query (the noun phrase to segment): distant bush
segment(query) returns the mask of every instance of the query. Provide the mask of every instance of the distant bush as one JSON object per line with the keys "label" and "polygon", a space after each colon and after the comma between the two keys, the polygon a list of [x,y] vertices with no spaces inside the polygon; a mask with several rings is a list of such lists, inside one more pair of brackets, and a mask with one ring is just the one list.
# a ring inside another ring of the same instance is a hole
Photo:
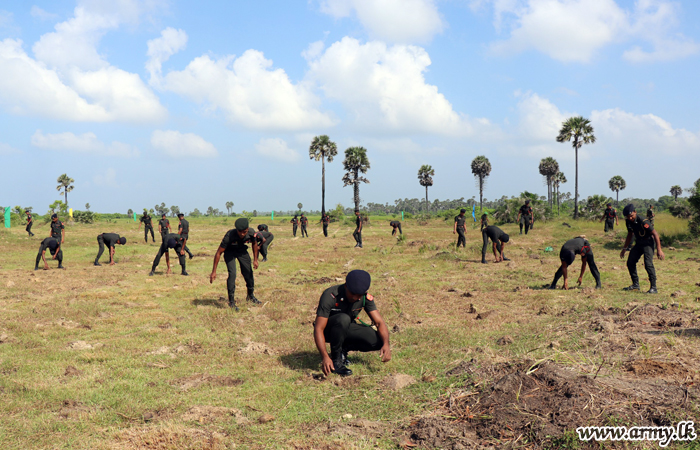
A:
{"label": "distant bush", "polygon": [[78,223],[90,224],[94,223],[97,219],[98,215],[90,211],[83,211],[73,210],[73,220]]}
{"label": "distant bush", "polygon": [[675,217],[686,219],[690,218],[692,216],[692,212],[689,201],[685,199],[681,199],[668,207],[669,212]]}

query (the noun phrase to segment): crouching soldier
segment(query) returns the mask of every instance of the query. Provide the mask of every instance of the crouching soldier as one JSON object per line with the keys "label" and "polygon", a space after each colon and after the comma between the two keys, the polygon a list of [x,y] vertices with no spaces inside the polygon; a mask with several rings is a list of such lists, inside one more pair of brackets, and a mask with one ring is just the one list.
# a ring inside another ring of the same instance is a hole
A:
{"label": "crouching soldier", "polygon": [[41,242],[39,251],[36,258],[35,266],[35,270],[39,270],[39,262],[43,260],[44,264],[44,271],[49,269],[48,263],[46,262],[45,253],[47,248],[49,249],[50,253],[53,257],[52,259],[57,260],[59,269],[65,269],[62,264],[63,256],[60,244],[56,238],[51,237],[47,237]]}
{"label": "crouching soldier", "polygon": [[174,249],[178,258],[182,270],[181,275],[185,276],[189,275],[186,269],[186,262],[184,246],[185,240],[178,234],[170,233],[164,239],[154,260],[149,276],[155,275],[155,270],[159,264],[161,258],[165,253],[167,268],[166,274],[171,274],[172,272],[170,266],[169,250]]}
{"label": "crouching soldier", "polygon": [[581,285],[587,264],[590,268],[590,270],[596,282],[596,289],[602,288],[600,275],[595,262],[593,253],[589,242],[583,237],[577,237],[566,242],[562,247],[560,253],[561,266],[556,273],[554,279],[548,289],[556,289],[556,284],[563,274],[564,280],[564,289],[568,290],[568,267],[573,264],[576,255],[580,254],[582,263],[580,275],[577,281],[578,285]]}
{"label": "crouching soldier", "polygon": [[99,260],[103,253],[106,245],[109,249],[110,265],[115,265],[114,259],[115,247],[117,244],[122,245],[126,245],[126,237],[121,237],[115,233],[104,233],[97,236],[97,240],[99,247],[98,253],[95,259],[94,264],[96,266],[101,266]]}
{"label": "crouching soldier", "polygon": [[[352,351],[368,352],[373,351],[379,351],[383,363],[391,360],[391,353],[388,328],[380,314],[372,297],[368,292],[371,281],[370,273],[362,270],[353,270],[347,274],[345,284],[334,286],[325,290],[321,296],[317,309],[317,315],[314,324],[314,340],[322,359],[322,369],[325,375],[335,373],[341,376],[347,376],[352,374],[351,370],[347,368],[347,352]],[[363,309],[369,316],[376,328],[363,323],[357,323],[358,316]],[[329,357],[326,347],[326,343],[330,344],[331,353]]]}

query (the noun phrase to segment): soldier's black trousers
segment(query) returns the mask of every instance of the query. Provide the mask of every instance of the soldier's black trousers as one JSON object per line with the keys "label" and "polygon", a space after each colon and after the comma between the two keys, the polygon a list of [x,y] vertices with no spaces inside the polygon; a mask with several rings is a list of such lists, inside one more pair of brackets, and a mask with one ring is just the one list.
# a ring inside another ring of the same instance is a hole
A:
{"label": "soldier's black trousers", "polygon": [[[487,252],[488,247],[488,243],[490,239],[486,231],[486,229],[485,228],[482,232],[483,243],[482,252],[482,261],[485,261],[485,257]],[[500,240],[496,240],[498,254],[500,255],[502,249]]]}
{"label": "soldier's black trousers", "polygon": [[605,225],[604,232],[613,231],[614,227],[614,221],[612,220],[605,220]]}
{"label": "soldier's black trousers", "polygon": [[[600,273],[595,262],[593,253],[591,251],[586,257],[587,263],[590,269],[590,271],[596,282],[596,286],[601,285]],[[559,280],[563,275],[563,270],[561,265],[556,273],[552,282],[552,286],[556,286],[556,285]],[[570,273],[572,266],[571,264],[568,268],[569,273]]]}
{"label": "soldier's black trousers", "polygon": [[95,259],[95,263],[98,263],[100,258],[101,257],[103,253],[105,248],[103,236],[102,234],[101,234],[97,236],[97,240],[99,247],[98,253]]}
{"label": "soldier's black trousers", "polygon": [[466,247],[466,242],[465,229],[458,226],[457,229],[458,237],[457,244],[457,248],[461,246]]}
{"label": "soldier's black trousers", "polygon": [[26,230],[30,236],[32,236],[35,234],[31,232],[31,229],[33,225],[33,222],[29,222],[26,226]]}
{"label": "soldier's black trousers", "polygon": [[236,259],[239,263],[241,272],[244,278],[249,295],[254,290],[254,278],[250,255],[247,251],[243,252],[226,250],[223,255],[228,271],[227,288],[229,301],[233,301],[235,292],[236,268]]}
{"label": "soldier's black trousers", "polygon": [[353,232],[353,236],[356,241],[357,244],[362,245],[362,235],[360,230],[358,229],[357,229]]}
{"label": "soldier's black trousers", "polygon": [[303,238],[306,234],[306,237],[308,237],[307,225],[301,225],[301,234]]}
{"label": "soldier's black trousers", "polygon": [[392,230],[392,236],[396,235],[397,229],[400,234],[402,234],[402,229],[400,223],[397,227]]}
{"label": "soldier's black trousers", "polygon": [[639,279],[636,266],[641,257],[644,256],[644,265],[649,278],[650,283],[652,287],[656,287],[656,281],[657,279],[655,269],[653,263],[654,247],[651,245],[635,245],[630,252],[628,257],[627,264],[628,270],[632,280],[633,285],[639,285]]}
{"label": "soldier's black trousers", "polygon": [[296,237],[298,225],[294,224],[293,225],[293,236]]}
{"label": "soldier's black trousers", "polygon": [[323,224],[323,232],[325,237],[329,236],[328,235],[328,224]]}
{"label": "soldier's black trousers", "polygon": [[[58,252],[56,259],[58,262],[59,266],[62,265],[63,256],[62,249]],[[36,258],[35,267],[39,267],[39,263],[40,263],[42,259],[41,256],[41,252],[39,252]],[[49,257],[45,256],[48,261]],[[47,249],[47,253],[51,251]]]}
{"label": "soldier's black trousers", "polygon": [[[163,255],[169,251],[168,246],[167,248],[167,243],[163,242],[160,247],[158,253],[155,258],[152,267],[152,271],[156,271],[155,270],[159,264],[160,260]],[[179,244],[173,249],[177,257],[178,257],[182,272],[186,272],[186,260],[185,256],[180,254],[182,250],[182,246]]]}
{"label": "soldier's black trousers", "polygon": [[376,351],[380,350],[383,344],[381,337],[378,332],[371,327],[355,323],[348,314],[338,313],[330,316],[324,332],[324,336],[326,340],[330,345],[331,351],[331,358],[336,358],[340,356],[340,352],[345,351],[359,351],[363,352]]}
{"label": "soldier's black trousers", "polygon": [[528,234],[528,232],[531,226],[531,217],[529,216],[521,216],[520,223],[519,222],[520,233],[522,234],[523,230],[523,226],[525,230],[525,234]]}
{"label": "soldier's black trousers", "polygon": [[260,248],[260,254],[261,254],[263,258],[267,258],[268,252],[268,248],[272,241],[273,241],[274,237],[273,235],[269,235],[271,236],[265,240],[265,241]]}
{"label": "soldier's black trousers", "polygon": [[155,241],[154,234],[154,230],[152,226],[150,225],[145,225],[144,230],[144,236],[145,242],[147,242],[147,238],[149,230],[150,230],[151,236],[154,243]]}

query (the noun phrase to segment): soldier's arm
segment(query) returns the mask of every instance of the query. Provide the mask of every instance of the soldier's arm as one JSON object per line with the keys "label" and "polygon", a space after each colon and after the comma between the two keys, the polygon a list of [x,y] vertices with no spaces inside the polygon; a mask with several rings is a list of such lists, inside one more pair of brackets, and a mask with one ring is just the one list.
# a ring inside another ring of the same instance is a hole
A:
{"label": "soldier's arm", "polygon": [[457,233],[456,232],[457,226],[457,221],[455,220],[453,228],[453,234]]}
{"label": "soldier's arm", "polygon": [[657,250],[657,256],[660,260],[664,260],[665,256],[661,248],[660,238],[658,233],[656,230],[652,230],[652,235],[655,241]]}
{"label": "soldier's arm", "polygon": [[180,254],[184,256],[185,252],[185,248],[187,240],[183,238]]}
{"label": "soldier's arm", "polygon": [[496,257],[496,262],[500,261],[499,260],[499,257],[497,251],[497,246],[496,242],[493,242],[492,244],[492,248],[495,259]]}
{"label": "soldier's arm", "polygon": [[326,343],[324,332],[328,322],[328,318],[319,316],[316,316],[316,319],[314,323],[314,340],[317,348],[322,358],[322,369],[325,375],[331,373],[335,368],[331,359],[327,352]]}
{"label": "soldier's arm", "polygon": [[501,246],[500,259],[502,261],[504,261],[504,257],[503,255],[506,244],[505,242],[501,242]]}
{"label": "soldier's arm", "polygon": [[48,269],[48,263],[46,262],[45,255],[46,250],[44,248],[41,253],[42,260],[44,263],[44,269]]}
{"label": "soldier's arm", "polygon": [[64,243],[65,239],[65,228],[63,228],[61,229],[61,233],[62,239],[61,237],[61,242],[60,242],[61,244]]}
{"label": "soldier's arm", "polygon": [[633,236],[633,232],[628,230],[628,234],[625,241],[623,245],[623,249],[622,249],[620,254],[620,258],[624,258],[625,253],[631,242]]}
{"label": "soldier's arm", "polygon": [[257,269],[259,264],[258,263],[258,259],[259,249],[257,241],[254,237],[252,245],[253,255],[254,259],[253,260],[253,265],[254,269]]}
{"label": "soldier's arm", "polygon": [[386,324],[377,309],[368,313],[369,316],[377,327],[377,331],[382,339],[383,344],[380,353],[383,362],[387,362],[391,360],[391,352],[389,340],[389,333],[388,328]]}
{"label": "soldier's arm", "polygon": [[580,286],[582,282],[582,278],[585,272],[585,271],[587,264],[587,260],[586,256],[582,256],[582,263],[580,275],[577,281],[578,285]]}
{"label": "soldier's arm", "polygon": [[169,249],[166,249],[165,256],[167,268],[166,274],[168,274],[172,273],[170,265],[169,253]]}
{"label": "soldier's arm", "polygon": [[115,247],[113,246],[111,247],[110,248],[110,265],[114,265],[114,261]]}
{"label": "soldier's arm", "polygon": [[220,247],[219,247],[214,257],[213,266],[212,271],[210,277],[210,283],[214,283],[213,282],[216,278],[216,273],[219,261],[220,261],[221,256],[224,252],[226,248]]}

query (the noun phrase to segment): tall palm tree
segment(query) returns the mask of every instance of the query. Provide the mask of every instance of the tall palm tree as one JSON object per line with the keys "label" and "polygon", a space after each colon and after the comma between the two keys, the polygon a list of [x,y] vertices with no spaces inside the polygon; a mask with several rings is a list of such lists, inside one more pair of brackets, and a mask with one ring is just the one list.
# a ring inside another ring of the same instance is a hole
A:
{"label": "tall palm tree", "polygon": [[73,184],[75,180],[69,177],[65,173],[57,178],[58,185],[56,190],[60,192],[63,188],[65,199],[66,207],[68,206],[67,197],[67,193],[73,190],[74,188]]}
{"label": "tall palm tree", "polygon": [[369,183],[369,180],[364,177],[360,176],[360,173],[365,174],[370,167],[370,163],[367,157],[366,149],[362,147],[351,147],[345,150],[345,158],[343,162],[344,169],[346,172],[342,179],[344,186],[353,185],[354,191],[353,197],[355,205],[355,209],[359,209],[360,200],[359,191],[359,186],[360,182]]}
{"label": "tall palm tree", "polygon": [[334,157],[337,155],[337,147],[335,143],[331,141],[327,135],[320,135],[322,136],[317,136],[313,139],[309,149],[309,153],[310,159],[321,160],[322,164],[322,210],[321,208],[322,216],[325,212],[325,161],[332,162]]}
{"label": "tall palm tree", "polygon": [[547,157],[542,159],[539,165],[539,173],[545,177],[548,189],[548,202],[551,209],[552,203],[552,178],[555,174],[559,172],[559,166],[557,161],[552,157]]}
{"label": "tall palm tree", "polygon": [[489,176],[492,168],[488,158],[482,155],[483,156],[477,156],[471,163],[471,169],[473,174],[478,181],[479,185],[480,197],[480,211],[484,210],[483,209],[483,190],[486,178]]}
{"label": "tall palm tree", "polygon": [[228,214],[231,215],[231,211],[233,206],[234,206],[234,203],[230,201],[227,201],[225,205],[228,211]]}
{"label": "tall palm tree", "polygon": [[616,205],[619,206],[619,191],[626,189],[626,183],[624,179],[619,175],[612,177],[609,181],[609,187],[612,191],[616,192]]}
{"label": "tall palm tree", "polygon": [[428,187],[433,185],[433,177],[435,173],[434,169],[429,165],[422,165],[418,172],[418,177],[420,185],[425,187],[426,191],[426,211],[429,212],[430,206],[428,199]]}
{"label": "tall palm tree", "polygon": [[682,194],[683,189],[678,185],[675,185],[671,187],[670,192],[674,197],[674,201],[677,201],[677,197]]}
{"label": "tall palm tree", "polygon": [[558,172],[553,176],[552,181],[553,186],[556,190],[557,213],[559,214],[560,199],[559,190],[560,185],[567,182],[568,181],[565,176],[563,172]]}
{"label": "tall palm tree", "polygon": [[594,130],[589,120],[581,116],[575,116],[562,123],[562,127],[556,139],[557,142],[573,141],[572,145],[575,150],[576,171],[575,174],[575,206],[574,219],[578,219],[578,151],[583,144],[591,144],[597,142],[594,134]]}

